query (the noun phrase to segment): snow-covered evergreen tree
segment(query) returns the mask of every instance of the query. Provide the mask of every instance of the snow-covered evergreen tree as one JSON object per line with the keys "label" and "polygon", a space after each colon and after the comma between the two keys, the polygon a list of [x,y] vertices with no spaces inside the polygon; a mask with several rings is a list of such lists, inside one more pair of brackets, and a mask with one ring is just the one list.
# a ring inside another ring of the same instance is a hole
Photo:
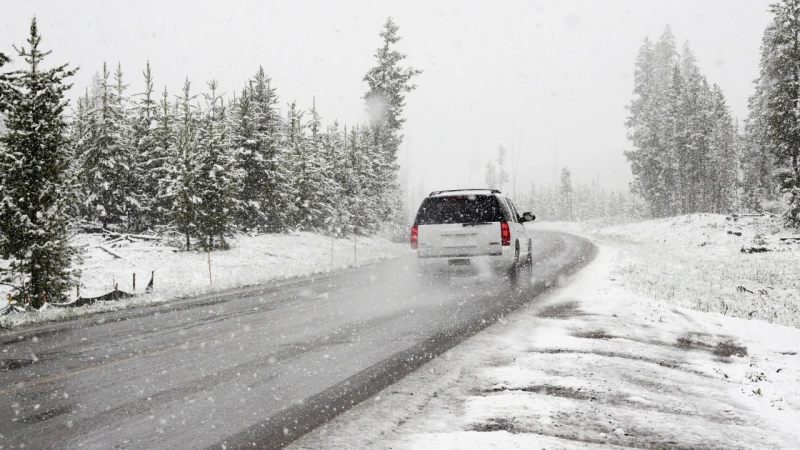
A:
{"label": "snow-covered evergreen tree", "polygon": [[407,56],[395,49],[395,45],[402,39],[398,34],[399,28],[389,16],[386,21],[380,35],[383,41],[382,46],[377,49],[375,53],[377,64],[367,72],[364,79],[369,88],[364,97],[370,119],[370,125],[373,129],[373,135],[381,150],[385,155],[389,163],[395,164],[397,153],[403,138],[401,132],[403,124],[406,120],[402,115],[405,104],[405,95],[417,87],[410,81],[422,72],[411,67],[402,67],[401,63]]}
{"label": "snow-covered evergreen tree", "polygon": [[139,209],[139,205],[132,192],[130,173],[133,156],[132,135],[125,108],[127,100],[123,95],[125,86],[121,83],[121,71],[117,72],[117,85],[110,84],[110,74],[105,63],[104,64],[97,95],[93,100],[88,132],[88,140],[82,160],[81,180],[88,194],[83,202],[90,217],[100,221],[104,227],[112,225],[127,227],[129,216]]}
{"label": "snow-covered evergreen tree", "polygon": [[765,31],[762,42],[761,75],[760,79],[764,80],[763,105],[764,120],[766,124],[766,146],[774,156],[779,188],[789,206],[784,213],[784,223],[788,226],[800,227],[800,128],[798,124],[800,120],[800,53],[800,0],[783,0],[770,6],[770,11],[774,16],[772,22]]}
{"label": "snow-covered evergreen tree", "polygon": [[[174,198],[172,197],[173,179],[179,159],[177,154],[176,137],[177,122],[175,109],[170,101],[168,92],[165,87],[155,113],[152,135],[153,143],[152,152],[148,155],[142,155],[145,179],[149,185],[146,191],[147,195],[155,195],[147,200],[148,205],[146,216],[149,222],[148,226],[153,228],[169,224],[171,219]],[[151,189],[155,190],[154,194]]]}
{"label": "snow-covered evergreen tree", "polygon": [[[5,104],[8,100],[7,96],[11,95],[13,87],[8,80],[4,77],[0,77],[0,126],[0,130],[5,130],[4,119],[4,111],[3,109]],[[1,68],[10,61],[10,58],[4,54],[5,53],[0,52],[0,68]]]}
{"label": "snow-covered evergreen tree", "polygon": [[498,186],[498,189],[502,191],[504,184],[510,181],[509,173],[505,169],[505,164],[507,151],[502,145],[498,147],[497,164],[497,178],[496,182]]}
{"label": "snow-covered evergreen tree", "polygon": [[776,164],[774,156],[768,145],[768,134],[765,107],[766,109],[766,92],[767,86],[764,78],[758,78],[756,82],[755,92],[748,100],[749,115],[744,125],[744,135],[742,139],[742,152],[740,156],[740,165],[742,172],[742,183],[743,192],[742,205],[746,210],[754,212],[762,212],[769,209],[778,202],[778,191],[773,174]]}
{"label": "snow-covered evergreen tree", "polygon": [[499,185],[498,181],[497,170],[491,158],[487,163],[484,172],[484,180],[486,184],[488,189],[499,189]]}
{"label": "snow-covered evergreen tree", "polygon": [[721,88],[715,84],[711,91],[712,98],[711,133],[709,137],[709,145],[708,154],[704,166],[709,169],[707,171],[709,182],[697,187],[705,189],[709,202],[704,210],[714,213],[729,213],[734,211],[738,176],[737,134]]}
{"label": "snow-covered evergreen tree", "polygon": [[0,247],[0,257],[10,260],[10,267],[0,272],[3,283],[14,285],[18,292],[28,292],[32,304],[37,307],[46,299],[61,300],[71,284],[70,262],[76,253],[69,243],[68,232],[71,222],[68,211],[73,199],[73,178],[69,170],[72,156],[67,138],[67,124],[64,111],[68,103],[63,96],[71,86],[64,81],[75,73],[64,65],[49,69],[42,67],[43,59],[50,53],[40,50],[41,39],[35,17],[30,25],[29,47],[18,49],[19,56],[27,62],[29,68],[1,75],[6,88],[0,98],[0,108],[6,116],[7,133],[0,137]]}
{"label": "snow-covered evergreen tree", "polygon": [[241,225],[247,229],[261,229],[265,231],[278,232],[285,230],[289,226],[286,207],[293,199],[288,193],[281,191],[281,187],[287,185],[288,172],[282,162],[282,122],[277,104],[277,95],[262,67],[256,74],[240,97],[233,118],[234,126],[232,140],[237,149],[239,165],[244,175],[240,197],[243,207],[240,219]]}
{"label": "snow-covered evergreen tree", "polygon": [[131,230],[141,231],[159,224],[161,217],[157,214],[158,180],[163,171],[164,156],[156,153],[157,143],[154,131],[158,114],[158,103],[154,95],[154,87],[149,60],[143,73],[145,85],[144,91],[136,95],[138,99],[131,114],[132,126],[132,142],[133,150],[131,155],[130,180],[138,185],[133,191],[135,201],[139,204],[139,208],[132,215],[129,221]]}
{"label": "snow-covered evergreen tree", "polygon": [[194,204],[194,220],[200,247],[208,249],[221,248],[229,248],[225,239],[235,232],[235,218],[238,207],[238,198],[240,177],[227,134],[226,113],[222,98],[217,95],[218,83],[212,80],[208,85],[210,92],[206,97],[207,106],[198,125],[196,147],[193,168],[194,172],[192,190],[197,200]]}
{"label": "snow-covered evergreen tree", "polygon": [[291,196],[292,200],[289,205],[290,210],[285,212],[289,213],[291,223],[297,228],[308,228],[314,221],[315,212],[312,206],[312,199],[316,187],[312,179],[314,169],[311,164],[308,148],[306,125],[303,120],[304,113],[296,107],[296,103],[292,102],[288,106],[286,119],[284,123],[284,129],[285,161],[291,174],[290,184],[292,189]]}
{"label": "snow-covered evergreen tree", "polygon": [[304,199],[303,205],[307,204],[308,219],[307,226],[317,230],[326,230],[327,226],[334,214],[335,208],[334,199],[339,190],[333,172],[335,167],[326,150],[325,137],[322,128],[321,118],[316,108],[316,103],[314,99],[310,113],[310,120],[308,124],[309,135],[306,141],[306,149],[307,159],[306,164],[307,176],[306,193],[300,193],[300,197]]}
{"label": "snow-covered evergreen tree", "polygon": [[192,249],[191,238],[197,233],[196,210],[201,200],[196,189],[196,182],[198,162],[197,157],[197,134],[199,122],[198,112],[193,102],[195,98],[191,93],[191,84],[187,78],[182,89],[182,95],[178,100],[174,137],[169,150],[170,160],[167,165],[168,171],[162,196],[169,206],[168,216],[170,221],[170,225],[184,236],[186,250]]}
{"label": "snow-covered evergreen tree", "polygon": [[699,212],[716,212],[729,211],[734,205],[736,196],[735,179],[737,159],[736,131],[720,89],[712,90],[703,76],[687,43],[679,57],[675,49],[674,37],[668,26],[655,46],[646,38],[635,63],[634,84],[634,98],[629,107],[630,114],[626,123],[634,149],[626,152],[634,177],[631,189],[643,198],[652,216],[658,217]]}
{"label": "snow-covered evergreen tree", "polygon": [[[78,98],[76,110],[72,113],[72,120],[69,126],[69,141],[73,157],[70,163],[70,171],[75,174],[80,174],[84,166],[84,162],[87,155],[88,146],[90,142],[90,132],[91,112],[94,108],[87,88],[84,95]],[[85,207],[79,202],[71,207],[71,215],[79,219],[87,216]],[[87,197],[88,193],[85,187],[78,185],[76,188],[79,200]]]}
{"label": "snow-covered evergreen tree", "polygon": [[570,221],[574,220],[573,190],[571,177],[571,173],[567,167],[563,167],[561,173],[561,180],[559,188],[558,207],[558,216],[560,220]]}
{"label": "snow-covered evergreen tree", "polygon": [[656,216],[660,215],[662,193],[658,190],[661,183],[660,178],[662,172],[661,163],[658,158],[659,146],[659,123],[660,115],[658,111],[660,101],[656,79],[656,64],[653,46],[649,39],[645,38],[636,60],[634,75],[634,98],[629,107],[630,114],[626,123],[629,130],[629,138],[635,149],[624,153],[630,163],[634,179],[632,188],[646,199],[651,205],[652,214]]}
{"label": "snow-covered evergreen tree", "polygon": [[403,140],[402,127],[406,120],[403,116],[406,95],[417,87],[410,81],[422,72],[411,67],[403,67],[402,63],[406,56],[395,48],[401,38],[398,33],[399,28],[389,16],[380,35],[383,41],[381,46],[375,51],[376,65],[369,69],[363,80],[368,84],[368,92],[363,96],[370,122],[369,134],[373,140],[372,160],[375,165],[372,169],[376,177],[371,193],[377,198],[384,199],[380,202],[381,210],[380,215],[384,221],[393,217],[399,220],[401,216],[392,211],[392,205],[401,205],[402,189],[397,185],[396,178],[398,169],[397,162],[397,154]]}
{"label": "snow-covered evergreen tree", "polygon": [[348,160],[346,153],[346,131],[341,132],[338,122],[334,121],[333,125],[328,128],[322,140],[325,157],[327,164],[330,183],[327,187],[332,191],[328,199],[330,207],[332,208],[330,216],[326,219],[325,229],[333,236],[342,236],[347,234],[347,224],[351,223],[349,212],[349,200],[344,193],[351,181]]}

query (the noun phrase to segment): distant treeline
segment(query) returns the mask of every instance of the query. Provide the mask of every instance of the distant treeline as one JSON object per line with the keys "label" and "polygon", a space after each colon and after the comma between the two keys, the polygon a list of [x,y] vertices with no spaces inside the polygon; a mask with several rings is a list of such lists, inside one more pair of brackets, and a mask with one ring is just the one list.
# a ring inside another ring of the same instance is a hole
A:
{"label": "distant treeline", "polygon": [[725,213],[737,208],[738,173],[737,131],[721,90],[718,85],[711,85],[701,73],[688,43],[684,44],[681,54],[677,52],[673,34],[668,26],[656,44],[646,38],[636,59],[634,77],[634,98],[629,107],[630,114],[626,124],[634,149],[626,152],[634,178],[632,191],[643,198],[650,216],[660,217],[701,212]]}
{"label": "distant treeline", "polygon": [[749,98],[749,115],[741,127],[734,123],[720,87],[710,85],[700,72],[688,45],[678,55],[672,33],[668,27],[656,44],[645,38],[635,63],[634,98],[629,107],[630,115],[626,123],[634,149],[626,153],[634,176],[632,191],[643,198],[649,216],[658,217],[697,212],[723,213],[736,210],[758,212],[768,211],[782,213],[786,226],[800,227],[800,81],[800,0],[783,0],[770,6],[773,19],[764,32],[761,48],[760,74],[755,83],[755,93]]}
{"label": "distant treeline", "polygon": [[520,199],[521,207],[534,212],[538,220],[559,221],[583,221],[595,219],[629,219],[645,217],[644,205],[640,198],[626,190],[602,189],[596,179],[588,184],[577,184],[573,185],[569,169],[565,167],[562,170],[560,184],[556,186],[540,186],[532,185],[529,192]]}

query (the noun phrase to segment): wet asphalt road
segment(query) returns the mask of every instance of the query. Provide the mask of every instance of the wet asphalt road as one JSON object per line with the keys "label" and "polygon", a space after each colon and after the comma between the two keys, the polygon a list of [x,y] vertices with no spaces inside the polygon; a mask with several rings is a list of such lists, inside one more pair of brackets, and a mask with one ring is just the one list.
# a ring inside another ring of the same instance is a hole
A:
{"label": "wet asphalt road", "polygon": [[561,277],[579,270],[595,256],[595,246],[580,237],[552,232],[534,232],[534,262],[531,281],[514,288],[501,280],[483,276],[436,278],[422,282],[415,276],[411,257],[323,276],[287,281],[208,297],[182,300],[166,305],[93,316],[79,320],[0,333],[0,448],[171,448],[279,448],[383,388],[555,285]]}

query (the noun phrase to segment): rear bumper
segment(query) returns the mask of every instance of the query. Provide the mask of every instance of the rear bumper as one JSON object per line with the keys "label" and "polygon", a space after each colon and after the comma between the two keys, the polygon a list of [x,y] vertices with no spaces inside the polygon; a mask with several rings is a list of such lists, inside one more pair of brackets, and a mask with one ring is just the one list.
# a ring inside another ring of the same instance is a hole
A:
{"label": "rear bumper", "polygon": [[422,255],[418,254],[417,261],[417,269],[423,273],[454,272],[483,273],[500,272],[509,268],[513,263],[513,254],[509,251],[496,254],[475,256],[473,255],[449,255],[445,257],[440,256]]}

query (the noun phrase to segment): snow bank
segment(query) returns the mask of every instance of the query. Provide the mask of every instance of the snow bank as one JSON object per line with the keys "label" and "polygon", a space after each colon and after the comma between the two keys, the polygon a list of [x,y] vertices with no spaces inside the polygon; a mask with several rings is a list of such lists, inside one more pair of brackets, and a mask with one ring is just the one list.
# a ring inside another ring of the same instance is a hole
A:
{"label": "snow bank", "polygon": [[415,449],[472,448],[709,448],[794,448],[800,440],[800,362],[796,353],[800,347],[800,329],[691,310],[632,293],[615,273],[626,262],[621,251],[602,243],[599,257],[562,290],[522,308],[502,322],[483,331],[381,393],[296,442],[291,448],[411,448]]}
{"label": "snow bank", "polygon": [[[306,232],[286,234],[273,234],[254,236],[240,235],[231,241],[233,249],[211,252],[211,281],[209,277],[208,254],[200,252],[173,252],[169,247],[159,247],[148,241],[136,242],[120,241],[106,246],[99,235],[79,235],[76,244],[87,247],[82,268],[80,295],[90,297],[110,292],[116,285],[125,292],[143,293],[152,273],[154,277],[154,293],[144,297],[114,302],[105,302],[78,308],[50,308],[38,313],[11,314],[0,318],[0,327],[7,328],[25,324],[64,319],[81,315],[167,301],[174,298],[199,295],[281,279],[315,274],[369,263],[386,258],[396,257],[409,251],[407,244],[397,244],[380,237],[359,237],[355,242],[351,239],[336,239]],[[136,273],[136,290],[133,286],[133,273]],[[101,248],[106,247],[111,253]]]}

